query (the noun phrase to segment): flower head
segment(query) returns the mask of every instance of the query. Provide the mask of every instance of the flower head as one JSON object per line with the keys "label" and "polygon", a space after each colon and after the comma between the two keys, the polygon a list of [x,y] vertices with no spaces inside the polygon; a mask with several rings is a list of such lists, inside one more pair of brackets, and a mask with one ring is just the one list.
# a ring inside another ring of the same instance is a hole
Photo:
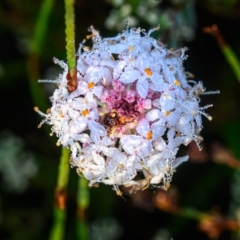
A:
{"label": "flower head", "polygon": [[[140,28],[127,29],[115,37],[109,38],[101,38],[97,30],[90,26],[93,45],[91,49],[81,44],[78,52],[77,69],[77,81],[74,85],[74,89],[69,90],[69,85],[66,78],[68,71],[67,65],[61,61],[55,60],[64,70],[63,74],[56,80],[58,87],[51,98],[52,106],[48,114],[38,111],[44,118],[43,122],[50,124],[53,132],[58,138],[58,144],[71,148],[71,164],[77,168],[77,172],[87,178],[90,186],[100,182],[111,185],[117,190],[119,185],[132,186],[132,192],[153,185],[167,189],[170,185],[173,173],[177,166],[188,159],[188,157],[175,158],[181,144],[188,145],[193,139],[198,145],[202,138],[198,135],[202,128],[201,115],[205,116],[211,120],[210,116],[203,111],[210,106],[199,107],[200,94],[204,92],[203,83],[188,80],[182,64],[186,57],[184,48],[174,51],[167,48],[149,35],[156,29],[151,29],[148,33]],[[140,171],[143,179],[138,180]]]}

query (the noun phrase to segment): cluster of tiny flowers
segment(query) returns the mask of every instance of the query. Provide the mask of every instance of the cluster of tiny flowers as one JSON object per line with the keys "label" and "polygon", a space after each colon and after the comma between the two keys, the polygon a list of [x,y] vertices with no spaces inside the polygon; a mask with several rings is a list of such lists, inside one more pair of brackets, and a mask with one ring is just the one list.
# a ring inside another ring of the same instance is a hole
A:
{"label": "cluster of tiny flowers", "polygon": [[[78,174],[89,180],[89,186],[101,183],[113,185],[115,190],[119,190],[118,185],[131,186],[131,192],[153,186],[165,189],[169,187],[175,168],[181,163],[188,160],[187,156],[175,158],[181,144],[187,145],[194,140],[198,146],[202,139],[199,134],[202,128],[201,114],[211,120],[210,116],[203,111],[212,105],[202,107],[198,106],[200,101],[199,95],[204,93],[204,88],[201,82],[196,82],[192,80],[186,80],[189,74],[185,73],[182,63],[186,59],[185,48],[174,51],[168,49],[159,41],[150,36],[157,28],[146,31],[140,28],[128,28],[114,38],[101,38],[98,31],[90,27],[91,34],[87,38],[92,38],[93,44],[92,48],[84,46],[85,40],[80,46],[77,56],[77,78],[73,85],[69,78],[68,67],[64,62],[54,59],[55,63],[59,64],[64,70],[62,75],[52,82],[57,83],[58,87],[51,98],[52,106],[46,115],[36,109],[44,118],[40,125],[46,122],[52,126],[52,134],[55,133],[58,138],[57,144],[71,149],[71,165],[76,167]],[[71,90],[69,86],[74,86]]]}

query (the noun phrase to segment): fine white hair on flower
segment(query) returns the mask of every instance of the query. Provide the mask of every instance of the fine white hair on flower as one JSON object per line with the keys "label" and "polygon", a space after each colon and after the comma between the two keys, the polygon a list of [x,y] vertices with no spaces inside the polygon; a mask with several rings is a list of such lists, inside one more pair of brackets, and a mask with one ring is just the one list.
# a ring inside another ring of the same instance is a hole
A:
{"label": "fine white hair on flower", "polygon": [[[206,93],[202,83],[187,79],[191,74],[184,72],[183,61],[188,57],[185,55],[186,47],[175,51],[167,49],[160,41],[153,38],[149,35],[160,27],[147,31],[140,28],[128,28],[116,36],[109,38],[102,38],[97,30],[92,26],[88,30],[92,33],[86,37],[91,38],[93,43],[92,47],[85,46],[85,40],[81,43],[77,55],[77,74],[75,80],[69,78],[68,68],[65,63],[54,58],[54,62],[60,65],[63,69],[63,74],[53,81],[58,86],[50,99],[52,103],[51,109],[45,114],[36,109],[44,119],[40,124],[45,123],[52,125],[52,134],[55,133],[58,138],[57,144],[71,149],[71,164],[76,167],[79,175],[88,179],[90,186],[100,183],[111,185],[119,193],[119,186],[122,185],[131,187],[131,192],[146,188],[152,185],[166,189],[170,186],[172,176],[177,166],[188,159],[188,156],[175,158],[181,144],[187,145],[194,140],[199,148],[202,138],[199,134],[202,128],[202,116],[212,119],[205,111],[211,105],[200,107],[200,95]],[[73,85],[71,81],[75,81]]]}

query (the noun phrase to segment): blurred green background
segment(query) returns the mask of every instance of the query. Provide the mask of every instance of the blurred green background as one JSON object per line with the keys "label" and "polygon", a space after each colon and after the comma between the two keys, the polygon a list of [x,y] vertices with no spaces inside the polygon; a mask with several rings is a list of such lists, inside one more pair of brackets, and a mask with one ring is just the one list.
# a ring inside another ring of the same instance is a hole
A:
{"label": "blurred green background", "polygon": [[[207,90],[220,90],[222,94],[202,96],[201,106],[211,103],[215,106],[207,111],[213,117],[213,121],[204,120],[202,151],[198,151],[194,143],[181,149],[181,154],[190,154],[190,160],[178,168],[178,171],[174,174],[171,188],[166,192],[159,189],[149,189],[132,195],[128,194],[126,189],[122,189],[123,197],[117,196],[110,186],[101,185],[97,188],[90,189],[90,206],[87,213],[87,217],[90,239],[97,240],[143,240],[192,239],[196,240],[215,239],[240,239],[240,140],[240,110],[239,106],[240,94],[239,88],[240,80],[231,67],[214,37],[204,32],[203,28],[216,24],[235,55],[240,58],[240,0],[164,0],[160,1],[150,0],[75,0],[76,28],[76,48],[88,33],[87,28],[93,24],[103,37],[113,36],[124,28],[127,17],[130,17],[130,25],[148,29],[160,25],[162,30],[154,33],[155,38],[161,38],[168,48],[189,47],[188,58],[185,62],[185,69],[195,75],[195,79],[203,81]],[[37,79],[54,79],[62,70],[52,62],[53,56],[66,61],[64,13],[64,1],[50,1],[42,13],[50,14],[46,24],[42,21],[39,28],[36,24],[39,19],[39,14],[43,1],[17,0],[0,0],[0,100],[1,104],[0,133],[0,240],[17,240],[48,239],[53,220],[54,190],[57,179],[57,172],[61,149],[55,145],[56,138],[48,135],[49,127],[36,128],[42,119],[32,110],[44,93],[45,104],[41,99],[39,106],[43,111],[50,106],[49,98],[56,87],[52,84],[37,83]],[[76,222],[77,176],[75,169],[71,169],[68,188],[67,215],[64,239],[71,240],[79,239],[76,234],[78,226]]]}

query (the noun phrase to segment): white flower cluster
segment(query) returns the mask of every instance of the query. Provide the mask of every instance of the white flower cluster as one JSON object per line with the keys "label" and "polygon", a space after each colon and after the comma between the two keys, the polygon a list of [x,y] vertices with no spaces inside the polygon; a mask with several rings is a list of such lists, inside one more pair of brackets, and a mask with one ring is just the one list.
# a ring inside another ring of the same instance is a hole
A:
{"label": "white flower cluster", "polygon": [[77,78],[74,89],[70,89],[71,81],[68,77],[68,66],[63,62],[55,59],[55,63],[59,64],[64,70],[57,80],[51,81],[57,83],[58,87],[51,98],[52,106],[47,114],[38,111],[44,118],[41,124],[45,122],[52,125],[52,131],[58,138],[58,145],[71,148],[71,164],[76,167],[78,174],[88,179],[90,186],[101,182],[113,186],[116,191],[119,185],[131,186],[133,191],[146,188],[150,185],[161,187],[165,189],[169,187],[174,169],[181,163],[187,160],[188,156],[175,158],[181,144],[188,145],[193,139],[198,145],[202,138],[198,135],[202,128],[201,114],[211,120],[210,116],[203,111],[211,105],[199,107],[200,95],[205,91],[202,83],[187,79],[182,63],[186,59],[185,48],[175,51],[166,49],[160,41],[153,39],[150,35],[156,28],[147,32],[143,29],[137,28],[126,29],[114,38],[101,38],[98,32],[90,26],[91,35],[87,36],[93,40],[92,48],[85,46],[81,44],[78,54],[77,69]]}

